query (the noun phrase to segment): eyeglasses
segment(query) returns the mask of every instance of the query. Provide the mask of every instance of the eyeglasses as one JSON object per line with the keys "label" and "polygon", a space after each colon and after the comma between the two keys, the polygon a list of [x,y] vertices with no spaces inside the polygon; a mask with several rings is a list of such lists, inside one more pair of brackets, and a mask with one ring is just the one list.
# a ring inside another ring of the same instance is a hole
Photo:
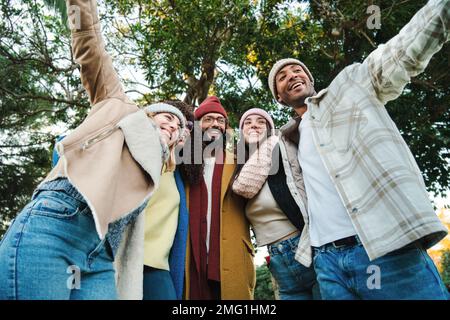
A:
{"label": "eyeglasses", "polygon": [[201,119],[202,123],[209,124],[211,124],[215,122],[213,121],[218,121],[216,122],[220,125],[225,125],[226,123],[226,119],[223,117],[215,117],[217,118],[210,116],[206,116]]}

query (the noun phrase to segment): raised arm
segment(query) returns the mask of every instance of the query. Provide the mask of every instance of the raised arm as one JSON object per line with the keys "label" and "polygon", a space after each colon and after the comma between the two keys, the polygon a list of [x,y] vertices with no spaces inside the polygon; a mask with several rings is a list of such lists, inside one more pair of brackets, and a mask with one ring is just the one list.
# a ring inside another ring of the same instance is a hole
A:
{"label": "raised arm", "polygon": [[66,2],[72,37],[72,49],[75,60],[81,67],[81,81],[89,96],[91,104],[96,104],[107,98],[115,97],[122,99],[127,99],[117,74],[112,64],[111,57],[106,53],[103,39],[101,33],[97,10],[97,5],[95,0],[67,0]]}
{"label": "raised arm", "polygon": [[430,0],[422,9],[417,12],[408,24],[403,27],[399,34],[385,44],[380,46],[368,56],[364,62],[368,68],[372,84],[379,100],[385,103],[398,97],[402,92],[405,85],[409,82],[411,78],[423,72],[433,55],[441,49],[444,43],[450,39],[450,0]]}

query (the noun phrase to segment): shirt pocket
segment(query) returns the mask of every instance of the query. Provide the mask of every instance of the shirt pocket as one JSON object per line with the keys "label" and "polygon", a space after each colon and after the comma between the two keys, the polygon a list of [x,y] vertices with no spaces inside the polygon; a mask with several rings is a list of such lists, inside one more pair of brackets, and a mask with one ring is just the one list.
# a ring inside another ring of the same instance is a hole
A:
{"label": "shirt pocket", "polygon": [[327,123],[326,128],[336,151],[343,153],[348,152],[362,128],[367,124],[368,120],[361,110],[356,104],[352,104],[351,106],[337,109],[332,115],[330,121]]}

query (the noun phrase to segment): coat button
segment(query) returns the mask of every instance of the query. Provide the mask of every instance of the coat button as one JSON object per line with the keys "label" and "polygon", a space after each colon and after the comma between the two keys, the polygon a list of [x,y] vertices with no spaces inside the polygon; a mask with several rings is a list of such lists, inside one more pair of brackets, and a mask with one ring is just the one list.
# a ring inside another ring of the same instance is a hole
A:
{"label": "coat button", "polygon": [[352,209],[352,213],[354,213],[358,212],[358,207],[357,209],[356,207]]}

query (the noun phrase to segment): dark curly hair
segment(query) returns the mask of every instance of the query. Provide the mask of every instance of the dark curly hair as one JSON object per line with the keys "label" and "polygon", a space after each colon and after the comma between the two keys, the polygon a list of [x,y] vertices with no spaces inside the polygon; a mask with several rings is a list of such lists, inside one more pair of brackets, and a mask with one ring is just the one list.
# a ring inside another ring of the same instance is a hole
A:
{"label": "dark curly hair", "polygon": [[165,100],[160,102],[163,103],[171,105],[175,107],[180,110],[188,122],[189,121],[194,122],[194,115],[192,106],[189,105],[180,100]]}

